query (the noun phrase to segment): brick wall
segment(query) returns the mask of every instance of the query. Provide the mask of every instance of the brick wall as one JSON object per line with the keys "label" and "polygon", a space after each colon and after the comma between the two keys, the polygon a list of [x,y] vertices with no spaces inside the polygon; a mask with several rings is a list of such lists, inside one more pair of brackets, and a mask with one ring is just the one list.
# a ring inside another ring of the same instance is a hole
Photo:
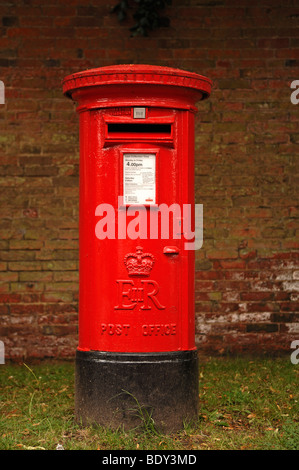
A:
{"label": "brick wall", "polygon": [[78,121],[73,103],[62,96],[61,80],[68,74],[90,68],[119,63],[145,63],[178,67],[208,76],[215,82],[211,98],[201,104],[196,123],[196,202],[204,204],[204,246],[196,254],[196,340],[202,353],[290,353],[291,340],[299,339],[298,314],[298,182],[299,105],[292,105],[290,83],[299,78],[299,8],[295,1],[261,0],[257,3],[250,0],[175,0],[167,11],[172,27],[157,30],[148,37],[129,38],[129,19],[121,25],[110,11],[116,0],[47,0],[5,0],[1,3],[0,38],[0,79],[5,83],[5,104],[0,106],[1,231],[0,252],[0,339],[4,341],[7,356],[13,358],[42,357],[73,357],[77,342],[78,261]]}

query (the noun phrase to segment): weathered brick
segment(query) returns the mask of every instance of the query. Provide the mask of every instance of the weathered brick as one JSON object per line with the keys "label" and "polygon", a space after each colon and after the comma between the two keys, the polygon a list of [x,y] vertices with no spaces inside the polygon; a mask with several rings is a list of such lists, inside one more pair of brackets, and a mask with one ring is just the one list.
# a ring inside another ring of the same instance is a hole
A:
{"label": "weathered brick", "polygon": [[225,2],[176,2],[169,9],[172,28],[159,29],[146,37],[129,37],[128,24],[119,24],[115,15],[111,15],[109,6],[73,0],[65,4],[36,0],[25,5],[4,6],[0,47],[1,80],[5,83],[6,103],[0,110],[0,218],[0,300],[5,321],[1,330],[10,342],[8,353],[11,357],[73,357],[77,339],[78,257],[79,126],[73,103],[62,96],[61,80],[67,73],[125,61],[129,63],[144,62],[181,68],[209,76],[214,81],[211,99],[201,102],[196,119],[195,154],[195,200],[204,204],[204,245],[196,254],[195,277],[196,342],[202,352],[217,353],[289,352],[290,340],[298,338],[298,233],[298,178],[299,106],[290,103],[291,82],[298,79],[299,32],[295,24],[297,12],[291,4],[270,0],[254,6],[251,0]]}
{"label": "weathered brick", "polygon": [[78,290],[78,286],[77,282],[60,282],[57,281],[53,282],[47,282],[45,285],[45,290],[51,292],[51,291],[58,292],[64,291],[69,292],[76,291]]}
{"label": "weathered brick", "polygon": [[39,240],[21,240],[11,239],[9,242],[9,248],[12,250],[39,250],[43,245],[43,241]]}
{"label": "weathered brick", "polygon": [[39,292],[39,293],[44,291],[44,283],[40,282],[30,281],[26,281],[28,282],[11,282],[10,287],[13,292],[20,292],[24,293],[33,292]]}
{"label": "weathered brick", "polygon": [[42,327],[42,334],[47,335],[59,336],[76,334],[77,333],[76,326],[72,325],[46,325]]}
{"label": "weathered brick", "polygon": [[9,272],[1,272],[0,275],[0,282],[1,282],[18,281],[18,273],[7,271]]}
{"label": "weathered brick", "polygon": [[9,262],[8,264],[9,270],[14,271],[38,271],[42,269],[40,262],[36,261],[24,261],[16,262],[18,261],[14,262]]}
{"label": "weathered brick", "polygon": [[41,271],[24,271],[19,273],[19,280],[25,282],[25,281],[42,282],[47,282],[52,281],[53,277],[53,272]]}
{"label": "weathered brick", "polygon": [[43,313],[44,309],[44,305],[40,303],[36,304],[31,303],[29,304],[23,304],[20,303],[16,304],[12,304],[10,308],[11,314],[20,315],[20,320],[23,322],[26,315],[32,315],[39,314]]}
{"label": "weathered brick", "polygon": [[54,271],[70,271],[77,270],[78,268],[78,263],[75,261],[65,261],[57,260],[55,261],[43,261],[42,264],[43,269]]}
{"label": "weathered brick", "polygon": [[67,304],[73,302],[74,299],[72,293],[71,293],[63,291],[59,292],[51,292],[43,293],[41,297],[41,301],[44,302],[48,303],[62,302]]}
{"label": "weathered brick", "polygon": [[234,250],[212,250],[207,252],[207,258],[210,259],[234,259],[238,258],[238,252]]}
{"label": "weathered brick", "polygon": [[260,323],[258,324],[247,324],[246,329],[246,330],[248,333],[253,332],[257,332],[274,333],[278,332],[278,328],[279,329],[277,324],[265,323]]}
{"label": "weathered brick", "polygon": [[242,293],[241,294],[241,299],[245,301],[268,301],[273,299],[274,297],[274,293],[270,292],[244,292]]}

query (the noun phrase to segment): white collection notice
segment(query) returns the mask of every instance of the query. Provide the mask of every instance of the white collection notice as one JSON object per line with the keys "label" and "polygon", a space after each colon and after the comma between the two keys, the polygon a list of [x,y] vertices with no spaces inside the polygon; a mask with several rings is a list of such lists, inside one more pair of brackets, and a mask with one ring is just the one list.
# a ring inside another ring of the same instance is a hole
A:
{"label": "white collection notice", "polygon": [[134,204],[151,205],[156,204],[156,154],[150,154],[128,153],[123,155],[123,180],[124,200],[125,204]]}

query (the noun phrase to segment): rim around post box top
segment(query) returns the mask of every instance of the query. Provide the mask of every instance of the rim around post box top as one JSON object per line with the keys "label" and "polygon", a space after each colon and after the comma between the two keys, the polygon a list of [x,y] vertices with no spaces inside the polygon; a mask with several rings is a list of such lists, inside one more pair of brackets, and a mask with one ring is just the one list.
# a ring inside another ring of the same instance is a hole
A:
{"label": "rim around post box top", "polygon": [[169,67],[137,64],[121,65],[115,65],[92,69],[87,70],[69,75],[63,79],[63,93],[67,96],[71,98],[73,93],[78,90],[93,87],[112,85],[159,85],[180,87],[193,90],[194,92],[201,93],[197,100],[202,100],[208,98],[211,92],[212,82],[207,77],[183,70]]}

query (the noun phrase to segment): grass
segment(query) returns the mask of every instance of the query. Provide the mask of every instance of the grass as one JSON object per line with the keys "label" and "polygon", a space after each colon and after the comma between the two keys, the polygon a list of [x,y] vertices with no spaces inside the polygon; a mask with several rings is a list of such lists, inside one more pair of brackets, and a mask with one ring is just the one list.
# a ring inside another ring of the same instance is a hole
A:
{"label": "grass", "polygon": [[[55,450],[59,443],[65,450],[198,450],[246,450],[299,450],[298,402],[299,366],[291,363],[288,357],[271,359],[221,358],[206,359],[201,363],[199,372],[200,386],[199,390],[200,412],[195,422],[187,424],[181,431],[170,435],[160,435],[153,425],[151,415],[148,420],[141,413],[140,426],[136,431],[125,432],[121,429],[117,432],[97,427],[80,427],[74,420],[74,364],[70,362],[42,362],[38,364],[6,364],[0,366],[1,415],[0,420],[0,450],[16,450],[37,449]],[[142,404],[137,404],[137,411],[141,411]]]}

